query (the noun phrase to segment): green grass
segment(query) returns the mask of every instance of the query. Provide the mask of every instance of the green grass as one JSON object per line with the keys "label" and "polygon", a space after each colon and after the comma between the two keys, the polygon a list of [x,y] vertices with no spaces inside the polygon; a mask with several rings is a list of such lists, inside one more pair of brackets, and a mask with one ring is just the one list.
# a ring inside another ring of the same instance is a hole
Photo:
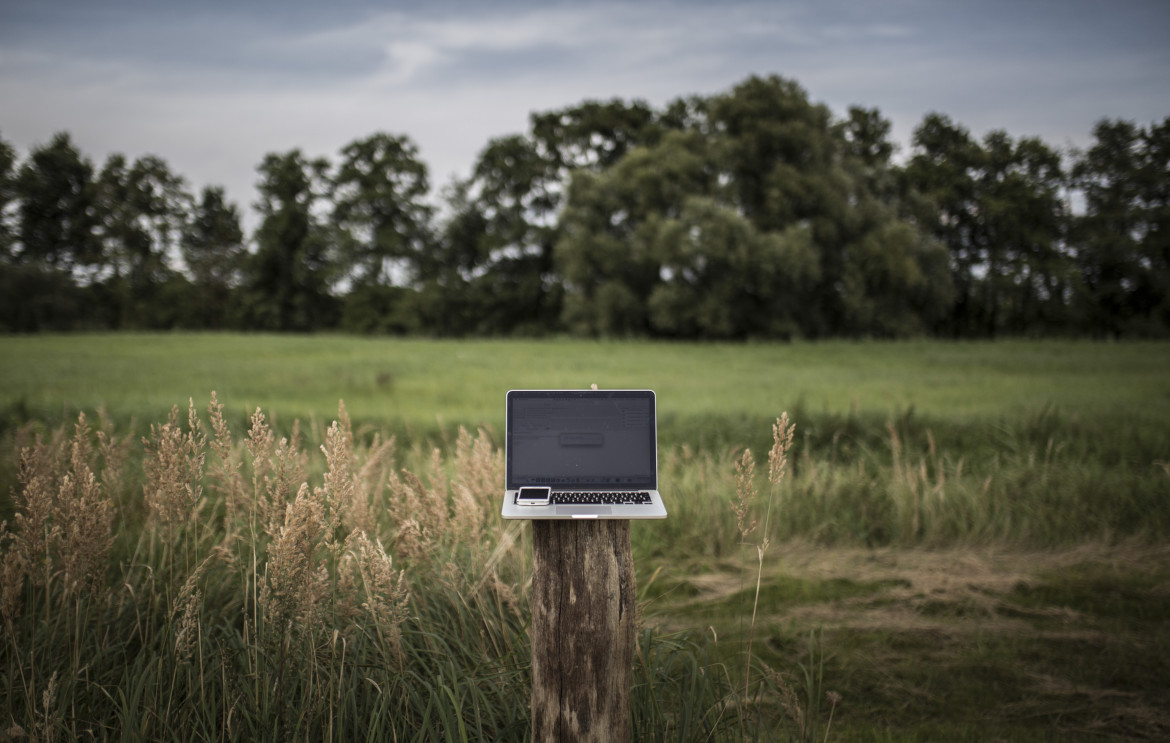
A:
{"label": "green grass", "polygon": [[1170,343],[1006,342],[948,343],[931,341],[890,343],[684,344],[646,342],[378,339],[347,337],[179,333],[12,336],[0,338],[0,406],[41,417],[104,406],[118,415],[153,421],[178,401],[203,400],[215,389],[229,410],[247,415],[258,406],[286,417],[329,419],[343,397],[355,420],[430,429],[438,422],[502,425],[504,393],[511,388],[648,387],[657,390],[663,423],[680,427],[704,420],[763,419],[797,407],[815,414],[892,416],[911,409],[926,419],[985,420],[1055,409],[1082,418],[1124,415],[1136,423],[1166,420],[1170,412]]}
{"label": "green grass", "polygon": [[[634,722],[639,739],[825,739],[830,689],[844,698],[833,714],[828,740],[1130,740],[1170,736],[1168,599],[1170,524],[1170,344],[1073,342],[690,344],[544,340],[457,341],[222,334],[97,334],[0,338],[0,518],[16,531],[17,446],[64,425],[67,439],[79,413],[104,409],[131,451],[114,492],[119,519],[103,602],[83,602],[56,578],[23,588],[24,613],[0,655],[7,681],[0,741],[12,723],[61,735],[158,739],[248,739],[272,735],[276,725],[303,737],[458,739],[522,736],[527,729],[526,530],[509,535],[496,517],[494,485],[481,493],[488,527],[480,543],[450,539],[427,558],[396,557],[411,585],[411,617],[402,626],[403,674],[374,626],[339,617],[282,651],[256,602],[271,535],[228,529],[227,502],[209,474],[202,515],[212,527],[179,532],[173,545],[147,526],[141,439],[191,398],[203,417],[214,389],[238,441],[254,408],[263,408],[283,436],[302,420],[309,486],[321,487],[326,470],[319,451],[342,398],[355,425],[359,464],[379,431],[399,436],[393,466],[432,479],[431,445],[441,448],[440,467],[451,474],[458,426],[485,426],[497,448],[501,443],[504,392],[519,387],[650,387],[659,393],[661,485],[671,517],[632,527],[640,606],[647,620],[635,669]],[[201,578],[203,632],[193,662],[176,662],[174,601],[193,567],[180,548],[220,556]],[[733,463],[745,445],[756,453],[757,518],[773,503],[768,532],[757,531],[742,545],[730,506],[736,495]],[[798,427],[787,480],[772,488],[766,482],[770,424],[787,410]],[[402,548],[393,500],[373,494],[376,532],[391,551]],[[335,578],[338,606],[355,600],[340,587],[340,556],[321,546],[318,557]],[[803,734],[782,704],[786,688],[813,720]],[[485,592],[477,580],[492,553],[502,583]],[[43,710],[42,695],[54,669],[61,682],[51,710]],[[751,642],[751,699],[743,697],[745,650]],[[284,673],[287,652],[299,658],[296,673]],[[755,548],[766,536],[771,545],[759,564]]]}
{"label": "green grass", "polygon": [[[1170,731],[1170,630],[1166,624],[1170,556],[1163,547],[1085,545],[1069,551],[1022,552],[971,548],[940,551],[823,549],[803,542],[781,546],[766,565],[760,601],[762,636],[757,628],[755,647],[760,667],[780,670],[801,691],[800,668],[823,656],[821,688],[839,693],[843,701],[834,716],[832,739],[846,741],[1082,741],[1163,739]],[[740,586],[755,577],[753,568],[728,562],[713,566],[693,562],[665,567],[645,597],[653,618],[670,626],[702,626],[718,638],[716,655],[731,665],[741,657],[748,630],[742,606],[751,602],[754,589]]]}

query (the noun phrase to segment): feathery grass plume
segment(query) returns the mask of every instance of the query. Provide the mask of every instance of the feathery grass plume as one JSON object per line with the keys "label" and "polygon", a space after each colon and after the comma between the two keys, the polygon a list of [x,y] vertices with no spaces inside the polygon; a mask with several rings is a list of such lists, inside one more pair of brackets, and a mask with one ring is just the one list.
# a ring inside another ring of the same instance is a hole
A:
{"label": "feathery grass plume", "polygon": [[320,447],[325,456],[327,466],[322,487],[316,488],[316,494],[323,506],[326,529],[326,539],[332,547],[337,518],[343,512],[350,518],[364,518],[366,514],[360,512],[361,508],[355,508],[354,499],[354,487],[352,437],[347,418],[342,404],[341,415],[346,424],[334,421],[326,431],[324,444]]}
{"label": "feathery grass plume", "polygon": [[447,504],[429,492],[418,476],[403,468],[400,473],[392,472],[388,477],[388,484],[395,507],[394,511],[402,520],[399,525],[395,548],[400,557],[413,560],[422,559],[431,551],[433,545],[445,532],[447,521]]}
{"label": "feathery grass plume", "polygon": [[365,453],[365,460],[355,475],[353,494],[354,502],[352,506],[353,514],[351,528],[356,528],[359,524],[371,531],[375,531],[376,513],[373,505],[382,503],[382,493],[385,486],[387,473],[392,465],[397,441],[393,435],[383,441],[380,434],[375,434],[374,439]]}
{"label": "feathery grass plume", "polygon": [[215,456],[214,466],[209,471],[211,487],[222,496],[227,510],[224,523],[230,526],[243,518],[251,510],[251,502],[241,470],[242,466],[230,429],[223,415],[223,404],[218,401],[216,392],[212,390],[208,409],[209,419],[213,435],[209,441],[209,448]]}
{"label": "feathery grass plume", "polygon": [[405,662],[401,641],[401,625],[408,618],[409,587],[403,570],[394,571],[392,558],[387,554],[380,540],[372,543],[364,531],[351,533],[346,545],[347,552],[356,558],[356,566],[360,576],[365,598],[361,605],[384,643],[389,647],[392,655],[400,666]]}
{"label": "feathery grass plume", "polygon": [[487,504],[491,503],[503,480],[503,462],[496,452],[484,430],[480,429],[474,440],[467,430],[461,427],[457,438],[454,461],[455,476],[452,483],[454,520],[456,529],[473,544],[480,544],[488,511]]}
{"label": "feathery grass plume", "polygon": [[909,540],[915,539],[922,534],[922,484],[913,465],[905,454],[902,440],[895,425],[891,422],[887,422],[886,427],[890,440],[892,459],[892,480],[891,484],[892,494],[900,537]]}
{"label": "feathery grass plume", "polygon": [[152,521],[167,527],[179,526],[194,519],[202,505],[202,485],[206,440],[192,400],[189,404],[188,429],[184,434],[179,418],[179,406],[173,406],[167,423],[158,426],[151,424],[151,438],[143,438],[144,456],[143,466],[146,482],[143,488]]}
{"label": "feathery grass plume", "polygon": [[804,707],[801,703],[796,689],[796,685],[790,674],[777,671],[761,661],[765,678],[779,694],[781,708],[789,719],[795,725],[797,733],[793,738],[799,741],[806,741],[808,737],[808,727]]}
{"label": "feathery grass plume", "polygon": [[299,422],[294,422],[294,428],[291,438],[282,437],[278,443],[271,430],[261,409],[257,408],[251,416],[249,429],[244,445],[251,461],[252,481],[252,490],[245,507],[240,510],[240,515],[247,514],[269,537],[276,537],[283,523],[287,506],[291,503],[301,483],[305,482],[306,455],[301,449]]}
{"label": "feathery grass plume", "polygon": [[113,531],[114,507],[108,496],[104,494],[90,466],[90,429],[82,412],[79,416],[71,449],[70,469],[62,479],[56,500],[54,517],[60,527],[57,551],[67,590],[77,589],[91,594],[101,587],[109,553],[114,539]]}
{"label": "feathery grass plume", "polygon": [[57,739],[55,719],[56,715],[52,714],[56,699],[58,687],[58,672],[54,671],[48,683],[47,687],[43,690],[41,699],[42,705],[42,711],[41,718],[35,722],[34,727],[33,739],[37,741],[52,741]]}
{"label": "feathery grass plume", "polygon": [[19,454],[17,479],[20,486],[14,497],[16,531],[11,546],[33,587],[46,585],[50,574],[52,545],[56,542],[60,528],[53,518],[57,493],[57,474],[65,469],[60,429],[47,444],[38,432],[32,445],[22,447]]}
{"label": "feathery grass plume", "polygon": [[[773,425],[773,445],[769,453],[769,481],[771,485],[762,531],[760,543],[755,545],[758,561],[755,592],[746,646],[743,697],[745,701],[749,698],[751,681],[752,653],[762,579],[764,556],[770,546],[770,517],[777,486],[785,473],[788,453],[794,436],[794,426],[789,423],[786,412]],[[746,450],[736,466],[737,503],[733,507],[743,542],[756,525],[756,520],[747,521],[747,514],[756,495],[754,483],[754,461],[750,451]]]}
{"label": "feathery grass plume", "polygon": [[258,493],[260,489],[260,483],[263,482],[268,470],[271,466],[271,461],[275,446],[275,437],[268,425],[261,409],[257,407],[250,419],[250,425],[246,443],[246,447],[251,457],[254,482],[254,490]]}
{"label": "feathery grass plume", "polygon": [[307,483],[303,482],[293,502],[287,506],[284,521],[268,550],[266,576],[259,600],[270,626],[279,627],[283,636],[294,626],[299,631],[319,630],[323,620],[321,612],[325,587],[316,553],[324,538],[325,524],[324,507],[319,498],[312,493]]}
{"label": "feathery grass plume", "polygon": [[24,556],[15,546],[16,536],[8,532],[6,521],[0,523],[0,616],[4,621],[6,630],[11,636],[14,632],[13,627],[20,615],[23,603],[22,597],[24,578],[27,569]]}
{"label": "feathery grass plume", "polygon": [[414,561],[421,560],[429,550],[429,541],[424,539],[421,526],[416,519],[407,519],[402,521],[397,532],[394,547],[396,553],[400,558]]}
{"label": "feathery grass plume", "polygon": [[172,603],[170,615],[175,637],[174,649],[176,658],[180,664],[185,664],[189,661],[199,633],[199,611],[202,595],[198,588],[198,582],[208,564],[214,557],[214,553],[203,560],[186,579]]}
{"label": "feathery grass plume", "polygon": [[370,531],[374,529],[374,515],[371,500],[380,494],[383,477],[394,447],[393,438],[384,442],[376,435],[372,445],[365,452],[365,460],[359,468],[359,458],[355,449],[352,427],[344,402],[339,401],[339,417],[326,432],[326,443],[320,448],[325,455],[328,469],[324,477],[324,491],[343,528],[348,531],[363,530]]}
{"label": "feathery grass plume", "polygon": [[747,536],[757,527],[757,521],[749,516],[757,494],[754,483],[754,471],[755,467],[754,458],[750,449],[744,449],[743,453],[735,464],[736,500],[732,505],[732,509],[736,517],[737,528],[739,532],[741,541],[746,541]]}
{"label": "feathery grass plume", "polygon": [[132,444],[132,437],[128,434],[119,438],[114,435],[114,426],[103,404],[98,410],[99,427],[96,433],[98,441],[98,453],[102,462],[101,473],[101,481],[111,499],[122,484],[123,468]]}
{"label": "feathery grass plume", "polygon": [[278,444],[261,409],[257,407],[250,419],[250,425],[245,445],[251,459],[252,477],[252,495],[250,508],[254,510],[251,515],[258,520],[264,532],[274,538],[282,525],[286,508],[300,483],[304,481],[302,463],[297,446],[290,446],[289,441],[283,437]]}
{"label": "feathery grass plume", "polygon": [[272,465],[265,477],[263,497],[259,498],[265,518],[265,531],[274,536],[283,521],[283,516],[305,479],[307,456],[301,449],[299,433],[294,426],[294,435],[290,438],[282,437],[276,444],[272,453]]}
{"label": "feathery grass plume", "polygon": [[450,514],[450,481],[445,468],[441,449],[434,446],[431,450],[427,478],[431,486],[422,490],[426,493],[423,503],[428,511],[424,522],[433,529],[436,535],[445,533]]}
{"label": "feathery grass plume", "polygon": [[786,411],[772,425],[773,435],[773,444],[769,452],[769,480],[771,488],[763,526],[763,532],[761,550],[765,552],[769,549],[771,535],[770,520],[774,499],[779,484],[785,475],[787,467],[787,456],[793,441],[795,430],[795,425],[790,423]]}
{"label": "feathery grass plume", "polygon": [[773,445],[769,452],[769,480],[772,485],[777,485],[785,475],[787,464],[787,455],[791,448],[793,442],[795,430],[795,424],[790,423],[787,412],[783,412],[773,425]]}

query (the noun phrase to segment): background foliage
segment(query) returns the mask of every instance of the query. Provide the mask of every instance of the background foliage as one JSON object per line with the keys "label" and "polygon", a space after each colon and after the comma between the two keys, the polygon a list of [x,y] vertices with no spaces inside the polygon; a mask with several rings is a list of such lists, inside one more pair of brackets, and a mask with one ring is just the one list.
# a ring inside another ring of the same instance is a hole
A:
{"label": "background foliage", "polygon": [[723,94],[678,99],[658,110],[640,101],[592,101],[531,116],[529,131],[493,139],[481,150],[470,176],[434,194],[418,149],[408,136],[379,132],[351,142],[332,160],[294,151],[267,154],[258,167],[257,225],[247,236],[238,207],[213,185],[196,194],[160,157],[111,155],[99,170],[64,131],[22,157],[0,139],[0,329],[17,332],[71,329],[198,328],[492,336],[561,333],[604,337],[741,338],[1055,335],[1165,337],[1170,327],[1170,118],[1148,126],[1103,119],[1086,151],[1062,152],[1037,139],[993,131],[978,141],[960,124],[939,113],[928,114],[914,132],[911,151],[897,161],[888,123],[877,110],[853,107],[839,119],[791,79],[751,76]]}

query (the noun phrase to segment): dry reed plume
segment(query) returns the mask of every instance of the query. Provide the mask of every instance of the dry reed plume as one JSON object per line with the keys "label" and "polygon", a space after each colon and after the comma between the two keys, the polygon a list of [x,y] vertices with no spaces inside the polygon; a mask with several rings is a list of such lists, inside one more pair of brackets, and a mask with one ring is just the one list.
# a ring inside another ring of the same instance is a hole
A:
{"label": "dry reed plume", "polygon": [[[786,471],[787,455],[793,440],[795,428],[789,421],[787,413],[783,413],[772,426],[773,444],[769,452],[769,481],[771,486],[761,531],[761,541],[755,545],[758,560],[755,590],[745,654],[743,698],[746,703],[750,696],[753,645],[762,580],[764,557],[770,545],[770,519],[774,498]],[[755,461],[750,449],[745,449],[741,457],[735,464],[736,499],[732,505],[742,544],[758,524],[758,518],[749,517],[757,496],[754,480]],[[786,708],[789,702],[790,686],[777,686],[782,695],[781,702]],[[803,725],[802,719],[797,722]]]}
{"label": "dry reed plume", "polygon": [[264,581],[259,598],[267,619],[282,636],[294,631],[309,632],[321,628],[324,619],[323,604],[328,582],[328,573],[318,554],[325,538],[325,510],[321,501],[312,491],[307,483],[303,482],[293,502],[287,506],[283,522],[269,548]]}
{"label": "dry reed plume", "polygon": [[[67,441],[60,431],[47,441],[38,433],[32,444],[21,448],[18,457],[18,491],[14,493],[14,531],[9,531],[6,522],[0,525],[0,610],[8,630],[20,616],[25,582],[34,587],[48,589],[52,584],[60,587],[59,600],[96,594],[104,588],[109,553],[113,543],[114,508],[104,479],[99,481],[93,470],[95,456],[91,442],[92,431],[84,414],[79,414],[72,439]],[[117,445],[108,436],[101,439],[106,462],[116,461]]]}
{"label": "dry reed plume", "polygon": [[380,540],[372,542],[364,531],[351,533],[346,544],[346,557],[350,559],[361,581],[361,591],[354,587],[354,600],[364,597],[360,604],[368,619],[400,665],[404,660],[401,643],[401,625],[407,619],[410,590],[403,570],[394,571],[392,557],[387,554]]}
{"label": "dry reed plume", "polygon": [[178,405],[173,406],[167,422],[161,425],[151,424],[151,437],[142,439],[146,454],[143,465],[146,482],[143,488],[145,500],[153,523],[169,528],[185,525],[195,519],[202,504],[202,486],[206,441],[193,401],[189,401],[188,428],[185,433],[180,422]]}
{"label": "dry reed plume", "polygon": [[754,483],[754,471],[755,467],[754,458],[750,449],[745,449],[734,465],[736,490],[736,499],[732,504],[732,509],[735,515],[737,528],[742,543],[754,531],[758,522],[750,515],[757,495]]}

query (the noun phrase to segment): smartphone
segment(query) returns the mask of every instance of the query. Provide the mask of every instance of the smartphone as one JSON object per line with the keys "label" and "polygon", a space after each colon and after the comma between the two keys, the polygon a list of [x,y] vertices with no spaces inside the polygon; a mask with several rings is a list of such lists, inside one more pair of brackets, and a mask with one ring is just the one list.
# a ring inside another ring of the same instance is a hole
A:
{"label": "smartphone", "polygon": [[516,498],[516,504],[524,506],[547,506],[550,501],[550,487],[521,487],[518,492]]}

